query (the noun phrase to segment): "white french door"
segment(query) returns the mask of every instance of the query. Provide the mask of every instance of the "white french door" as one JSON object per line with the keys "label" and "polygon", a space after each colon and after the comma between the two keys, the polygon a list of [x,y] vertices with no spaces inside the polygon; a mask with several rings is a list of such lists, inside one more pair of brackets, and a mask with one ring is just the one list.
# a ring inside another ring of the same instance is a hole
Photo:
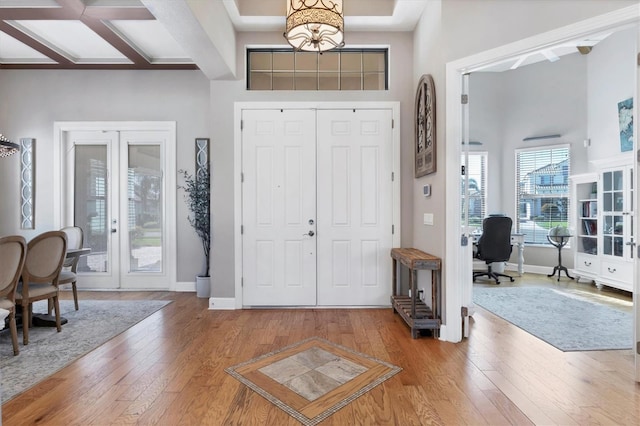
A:
{"label": "white french door", "polygon": [[174,138],[170,131],[164,130],[71,130],[62,132],[62,171],[63,225],[80,226],[84,232],[84,246],[91,248],[91,253],[81,259],[78,269],[79,274],[78,287],[88,289],[114,289],[169,290],[175,285],[175,255],[171,256],[175,231],[168,227],[174,217],[175,196],[166,189],[175,187],[175,178],[168,182],[168,177],[175,175],[174,155],[170,153]]}
{"label": "white french door", "polygon": [[388,305],[391,291],[391,264],[389,253],[393,243],[393,161],[392,110],[330,110],[298,109],[251,110],[242,110],[242,262],[243,306],[355,306]]}

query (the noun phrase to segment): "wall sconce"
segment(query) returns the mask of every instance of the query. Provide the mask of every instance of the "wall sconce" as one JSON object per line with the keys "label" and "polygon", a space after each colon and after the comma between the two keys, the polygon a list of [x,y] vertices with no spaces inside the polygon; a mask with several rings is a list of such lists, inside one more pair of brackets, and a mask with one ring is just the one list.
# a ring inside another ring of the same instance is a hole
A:
{"label": "wall sconce", "polygon": [[0,134],[0,158],[10,156],[20,150],[19,145],[12,142],[4,136],[5,135]]}

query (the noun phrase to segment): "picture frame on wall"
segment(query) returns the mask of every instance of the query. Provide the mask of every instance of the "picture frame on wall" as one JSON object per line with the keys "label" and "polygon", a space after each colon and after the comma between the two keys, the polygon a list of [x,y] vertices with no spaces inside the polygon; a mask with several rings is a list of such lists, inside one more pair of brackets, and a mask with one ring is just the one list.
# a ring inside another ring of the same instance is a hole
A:
{"label": "picture frame on wall", "polygon": [[436,172],[436,120],[435,87],[432,75],[426,74],[420,78],[416,92],[415,105],[415,176],[417,178]]}
{"label": "picture frame on wall", "polygon": [[629,98],[618,103],[618,113],[620,137],[620,148],[621,152],[632,151],[633,149],[633,98]]}

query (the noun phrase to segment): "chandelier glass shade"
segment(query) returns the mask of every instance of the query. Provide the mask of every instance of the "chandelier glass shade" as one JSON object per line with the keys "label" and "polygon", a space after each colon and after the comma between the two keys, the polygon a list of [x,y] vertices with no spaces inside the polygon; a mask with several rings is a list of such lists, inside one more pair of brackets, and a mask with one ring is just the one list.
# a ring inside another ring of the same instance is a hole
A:
{"label": "chandelier glass shade", "polygon": [[284,35],[290,45],[297,51],[312,51],[321,52],[344,46],[344,29],[343,0],[287,0],[286,28]]}
{"label": "chandelier glass shade", "polygon": [[9,156],[19,151],[19,145],[10,141],[4,135],[0,134],[0,158]]}

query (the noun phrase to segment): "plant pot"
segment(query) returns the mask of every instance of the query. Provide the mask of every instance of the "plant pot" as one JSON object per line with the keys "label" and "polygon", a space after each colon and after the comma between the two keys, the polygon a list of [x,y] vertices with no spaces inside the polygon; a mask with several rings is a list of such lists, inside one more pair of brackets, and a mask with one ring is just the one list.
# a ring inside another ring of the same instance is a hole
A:
{"label": "plant pot", "polygon": [[210,276],[196,276],[196,293],[198,298],[210,298]]}

